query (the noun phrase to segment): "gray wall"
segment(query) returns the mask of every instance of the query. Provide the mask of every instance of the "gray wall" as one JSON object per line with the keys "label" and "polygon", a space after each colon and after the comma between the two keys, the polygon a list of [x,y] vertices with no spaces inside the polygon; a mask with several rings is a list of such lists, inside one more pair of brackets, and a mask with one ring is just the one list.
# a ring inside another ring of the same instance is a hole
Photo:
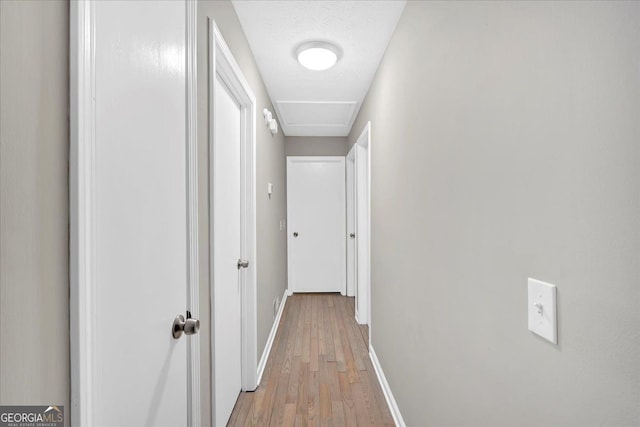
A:
{"label": "gray wall", "polygon": [[69,349],[68,208],[68,43],[68,3],[60,1],[0,1],[0,380],[0,404],[61,404],[69,412]]}
{"label": "gray wall", "polygon": [[[225,40],[254,92],[257,102],[257,213],[258,321],[258,359],[261,356],[274,320],[273,298],[281,298],[286,288],[286,233],[279,230],[280,220],[286,219],[284,137],[281,131],[273,137],[265,125],[260,112],[264,108],[273,109],[250,49],[232,5],[229,1],[213,1],[199,0],[198,6],[198,127],[200,181],[199,179],[200,200],[208,201],[208,34],[207,17],[213,17]],[[199,231],[201,236],[200,245],[200,273],[201,319],[209,319],[209,312],[208,261],[208,212],[206,203],[200,203]],[[202,425],[209,425],[211,412],[208,402],[211,402],[209,385],[207,379],[209,375],[209,363],[210,331],[208,322],[203,322],[201,331]],[[268,181],[274,184],[274,192],[270,200],[267,193]]]}
{"label": "gray wall", "polygon": [[[408,426],[621,426],[640,425],[640,61],[640,2],[408,2],[349,139],[353,143],[368,119],[372,121],[372,268],[373,304],[372,341]],[[559,346],[552,345],[527,331],[527,276],[558,285]]]}
{"label": "gray wall", "polygon": [[347,137],[287,137],[285,139],[285,154],[288,156],[345,156],[347,153],[348,141]]}

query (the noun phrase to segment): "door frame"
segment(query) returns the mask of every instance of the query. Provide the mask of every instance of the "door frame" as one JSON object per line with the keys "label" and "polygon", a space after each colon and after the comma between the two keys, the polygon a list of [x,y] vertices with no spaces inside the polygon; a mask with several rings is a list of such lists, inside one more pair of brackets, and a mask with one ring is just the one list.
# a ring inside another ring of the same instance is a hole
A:
{"label": "door frame", "polygon": [[[96,396],[94,344],[97,287],[96,268],[96,170],[97,142],[96,138],[95,63],[96,6],[94,0],[72,1],[70,5],[70,138],[69,185],[70,201],[70,326],[71,426],[93,425]],[[185,1],[186,15],[185,53],[186,89],[185,97],[186,113],[186,143],[187,221],[185,225],[187,234],[187,283],[186,308],[195,318],[199,318],[198,213],[196,108],[197,78],[196,74],[197,0]],[[199,341],[198,336],[187,339],[187,426],[201,425]],[[171,327],[168,323],[167,335]]]}
{"label": "door frame", "polygon": [[[290,219],[292,216],[290,208],[289,198],[287,197],[287,276],[288,280],[287,287],[287,295],[291,296],[297,290],[294,288],[295,282],[292,270],[292,249],[293,245],[292,226]],[[286,156],[287,183],[287,196],[289,191],[289,165],[295,162],[328,162],[335,163],[339,161],[346,165],[346,160],[344,156]],[[346,295],[347,288],[346,265],[347,259],[346,244],[343,248],[343,263],[342,282],[340,286],[340,291],[341,295]],[[346,233],[346,200],[345,202],[345,231]],[[346,177],[346,168],[345,175]]]}
{"label": "door frame", "polygon": [[350,233],[355,233],[357,227],[356,214],[355,210],[356,206],[355,175],[355,155],[356,149],[354,144],[345,157],[346,177],[346,223],[347,233],[346,237],[347,257],[347,279],[346,294],[349,298],[355,296],[357,281],[357,270],[356,266],[357,256],[357,237],[351,240]]}
{"label": "door frame", "polygon": [[[213,81],[217,73],[236,100],[240,101],[241,115],[243,126],[241,133],[242,144],[241,149],[241,242],[243,252],[240,257],[250,261],[249,267],[241,270],[241,342],[242,350],[241,371],[243,391],[254,391],[257,387],[258,372],[257,355],[257,281],[256,190],[255,186],[256,174],[256,97],[231,52],[213,18],[209,18],[209,77],[209,164],[212,168],[215,148],[214,132],[215,120],[213,107],[216,94]],[[213,204],[216,197],[214,189],[214,175],[210,169],[209,178],[209,237],[210,269],[214,264],[213,232]],[[210,342],[210,356],[213,376],[215,372],[213,357],[215,349],[214,330],[214,277],[211,271],[209,276],[211,337]],[[213,391],[211,404],[215,409],[215,384],[212,380]]]}
{"label": "door frame", "polygon": [[[357,273],[355,310],[357,323],[371,326],[371,201],[371,123],[369,120],[354,145],[355,153],[356,210],[356,267]],[[357,298],[365,298],[365,312],[358,311]],[[359,281],[364,279],[364,295],[358,295]],[[363,175],[359,172],[365,167],[367,172]],[[371,338],[371,327],[368,332]]]}

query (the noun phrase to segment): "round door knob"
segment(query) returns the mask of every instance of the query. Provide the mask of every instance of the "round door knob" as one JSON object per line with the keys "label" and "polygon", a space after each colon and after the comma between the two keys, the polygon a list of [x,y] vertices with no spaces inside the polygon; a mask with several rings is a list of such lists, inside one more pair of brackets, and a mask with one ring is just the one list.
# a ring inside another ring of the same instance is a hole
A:
{"label": "round door knob", "polygon": [[191,313],[187,310],[187,318],[180,314],[175,317],[172,327],[172,334],[174,339],[179,339],[183,334],[188,335],[192,335],[197,334],[200,326],[200,321],[191,317]]}
{"label": "round door knob", "polygon": [[184,330],[185,335],[193,335],[197,333],[199,329],[200,325],[200,321],[197,319],[190,318],[190,319],[185,319]]}
{"label": "round door knob", "polygon": [[298,237],[298,232],[294,232],[293,235],[294,237]]}
{"label": "round door knob", "polygon": [[172,334],[174,339],[178,339],[183,335],[185,323],[185,319],[183,315],[180,314],[175,317],[172,327]]}

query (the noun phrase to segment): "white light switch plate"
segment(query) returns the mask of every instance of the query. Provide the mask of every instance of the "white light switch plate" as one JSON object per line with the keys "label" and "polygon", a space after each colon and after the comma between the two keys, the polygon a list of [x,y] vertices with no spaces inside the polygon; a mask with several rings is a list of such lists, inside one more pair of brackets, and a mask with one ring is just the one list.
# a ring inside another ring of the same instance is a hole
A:
{"label": "white light switch plate", "polygon": [[557,345],[557,327],[556,286],[552,284],[529,278],[528,281],[528,329],[533,332]]}

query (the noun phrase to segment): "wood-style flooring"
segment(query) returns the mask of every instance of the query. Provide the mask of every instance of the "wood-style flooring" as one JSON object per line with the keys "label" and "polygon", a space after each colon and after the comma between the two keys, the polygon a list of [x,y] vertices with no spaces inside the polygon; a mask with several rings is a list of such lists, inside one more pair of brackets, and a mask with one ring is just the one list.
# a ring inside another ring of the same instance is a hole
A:
{"label": "wood-style flooring", "polygon": [[354,298],[343,297],[339,294],[295,294],[287,300],[261,383],[256,392],[241,392],[229,421],[228,426],[312,426],[316,425],[337,426],[394,425],[368,354],[368,331],[354,321]]}

